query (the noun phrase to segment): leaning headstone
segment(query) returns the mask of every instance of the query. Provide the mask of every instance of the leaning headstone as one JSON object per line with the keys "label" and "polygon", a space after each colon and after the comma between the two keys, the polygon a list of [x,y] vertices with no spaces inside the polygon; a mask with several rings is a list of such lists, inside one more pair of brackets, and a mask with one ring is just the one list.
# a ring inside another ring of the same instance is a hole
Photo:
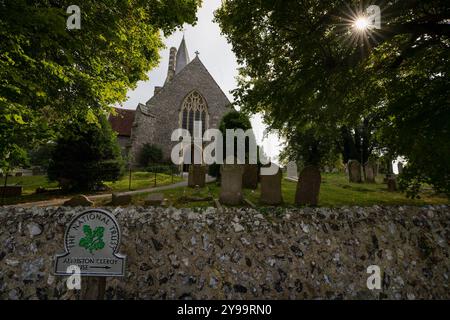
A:
{"label": "leaning headstone", "polygon": [[151,194],[146,198],[145,202],[145,206],[160,206],[163,204],[164,200],[164,194],[160,193],[153,193],[155,194]]}
{"label": "leaning headstone", "polygon": [[88,199],[89,198],[83,195],[78,195],[69,200],[65,202],[64,202],[63,206],[72,207],[76,207],[80,206],[85,207],[89,207],[94,205],[94,203]]}
{"label": "leaning headstone", "polygon": [[241,204],[243,199],[242,188],[242,178],[244,171],[244,166],[235,164],[226,164],[221,166],[221,178],[220,199],[220,203],[226,205],[237,205]]}
{"label": "leaning headstone", "polygon": [[190,165],[189,169],[188,182],[188,186],[192,188],[197,187],[201,187],[201,188],[205,187],[206,183],[206,167],[202,165]]}
{"label": "leaning headstone", "polygon": [[123,206],[131,204],[132,200],[132,196],[130,195],[125,194],[113,193],[112,196],[112,205],[115,206]]}
{"label": "leaning headstone", "polygon": [[292,161],[287,164],[287,179],[292,180],[298,181],[298,176],[297,165],[296,163]]}
{"label": "leaning headstone", "polygon": [[398,161],[397,167],[399,176],[400,175],[401,175],[403,171],[403,163],[399,162]]}
{"label": "leaning headstone", "polygon": [[367,162],[364,167],[365,181],[367,183],[375,183],[375,169],[373,163],[369,162]]}
{"label": "leaning headstone", "polygon": [[358,183],[362,182],[361,175],[361,167],[359,162],[355,160],[350,160],[348,163],[348,167],[349,181],[351,182]]}
{"label": "leaning headstone", "polygon": [[242,185],[243,183],[243,188],[247,189],[251,189],[253,190],[257,189],[258,185],[258,165],[254,164],[246,164],[244,167],[243,180]]}
{"label": "leaning headstone", "polygon": [[279,168],[278,171],[275,175],[260,175],[261,183],[261,193],[260,200],[261,204],[270,205],[278,205],[283,203],[282,192],[281,187],[282,173]]}
{"label": "leaning headstone", "polygon": [[389,177],[391,178],[388,178],[387,182],[388,190],[389,192],[393,192],[397,191],[397,182],[395,178],[393,177]]}
{"label": "leaning headstone", "polygon": [[320,170],[315,166],[307,166],[301,171],[299,179],[297,186],[295,202],[298,205],[305,205],[316,206],[318,205],[320,188],[321,181],[321,177]]}

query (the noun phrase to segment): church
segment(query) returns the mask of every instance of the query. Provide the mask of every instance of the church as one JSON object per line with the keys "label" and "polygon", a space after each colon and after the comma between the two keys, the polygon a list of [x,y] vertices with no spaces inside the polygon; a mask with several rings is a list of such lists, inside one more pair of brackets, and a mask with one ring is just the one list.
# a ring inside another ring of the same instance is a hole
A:
{"label": "church", "polygon": [[118,135],[118,140],[124,155],[129,156],[130,162],[133,166],[138,166],[140,153],[145,144],[151,144],[162,148],[164,160],[170,160],[172,149],[177,143],[171,141],[172,132],[178,128],[188,129],[193,136],[194,121],[201,121],[203,130],[212,129],[218,129],[221,120],[224,115],[232,110],[230,101],[201,61],[198,55],[191,61],[184,36],[178,49],[171,47],[167,75],[164,85],[155,87],[153,97],[144,104],[139,104],[136,110],[116,109],[117,116],[110,116],[109,120],[113,129]]}

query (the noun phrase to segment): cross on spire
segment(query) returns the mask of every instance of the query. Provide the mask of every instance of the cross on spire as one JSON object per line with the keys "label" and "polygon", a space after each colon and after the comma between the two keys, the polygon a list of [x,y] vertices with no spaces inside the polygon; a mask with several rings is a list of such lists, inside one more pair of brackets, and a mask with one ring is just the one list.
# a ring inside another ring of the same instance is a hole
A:
{"label": "cross on spire", "polygon": [[198,50],[196,51],[195,52],[196,56],[198,56],[200,54]]}

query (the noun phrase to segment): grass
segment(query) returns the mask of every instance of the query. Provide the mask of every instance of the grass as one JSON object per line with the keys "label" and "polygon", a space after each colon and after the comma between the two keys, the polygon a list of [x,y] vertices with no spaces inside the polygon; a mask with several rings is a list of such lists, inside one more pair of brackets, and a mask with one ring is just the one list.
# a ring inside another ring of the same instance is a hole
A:
{"label": "grass", "polygon": [[[147,172],[132,172],[131,190],[138,190],[155,187],[155,174]],[[106,182],[105,184],[112,189],[113,192],[121,192],[129,190],[129,177],[130,176],[126,175],[116,182]],[[179,182],[183,180],[179,175],[174,175],[172,180],[172,175],[158,173],[156,176],[156,186],[163,186]]]}
{"label": "grass", "polygon": [[[8,185],[21,185],[23,188],[22,195],[30,195],[34,193],[38,187],[42,187],[49,190],[53,190],[58,189],[58,182],[49,183],[46,176],[23,176],[21,177],[8,177],[7,182]],[[4,178],[2,178],[0,183],[3,187]]]}
{"label": "grass", "polygon": [[[342,174],[323,174],[319,200],[319,205],[323,207],[354,206],[391,205],[413,205],[417,206],[429,204],[449,204],[449,199],[435,195],[431,190],[424,190],[421,194],[421,199],[408,199],[403,193],[397,192],[388,192],[386,184],[382,184],[382,177],[378,177],[377,184],[357,183],[349,183],[347,177]],[[195,189],[184,187],[163,191],[162,192],[167,200],[167,205],[171,205],[175,207],[206,207],[214,205],[213,201],[195,202],[186,203],[182,200],[188,197],[202,197],[211,196],[216,199],[219,199],[220,187],[215,183],[210,183],[206,188],[200,189]],[[284,207],[294,206],[294,202],[297,183],[283,179],[282,184],[284,203]],[[259,206],[260,190],[244,190],[244,196],[254,204]],[[134,198],[134,203],[138,205],[142,205],[148,193],[139,195]]]}
{"label": "grass", "polygon": [[[215,183],[208,183],[205,188],[197,188],[181,187],[173,189],[162,191],[158,191],[155,193],[163,193],[166,200],[166,205],[181,208],[209,207],[213,207],[214,203],[213,199],[217,198],[220,191],[220,187]],[[137,205],[144,205],[145,199],[150,193],[143,193],[133,197],[133,203]],[[195,198],[199,200],[193,201],[191,200]],[[206,198],[212,198],[211,200],[207,200]],[[201,201],[200,199],[205,199]]]}
{"label": "grass", "polygon": [[[421,194],[421,199],[411,200],[399,192],[388,192],[386,184],[382,184],[382,177],[378,177],[377,184],[355,183],[349,183],[347,177],[343,174],[323,174],[319,201],[319,205],[325,207],[349,206],[396,205],[414,205],[418,206],[429,204],[449,204],[449,199],[433,194],[432,189],[424,189]],[[46,200],[72,196],[61,194],[58,189],[56,183],[49,183],[44,176],[25,176],[8,178],[8,184],[19,184],[23,186],[23,196],[19,198],[6,198],[5,204],[12,204]],[[214,206],[213,200],[206,198],[219,199],[220,187],[215,183],[211,183],[200,189],[184,187],[161,191],[167,200],[167,204],[179,208],[184,207],[189,208]],[[154,187],[154,174],[145,172],[133,172],[132,177],[132,190],[141,190]],[[296,183],[283,179],[282,183],[284,203],[285,207],[294,206]],[[107,193],[129,191],[128,176],[124,176],[119,181],[106,183],[112,190]],[[244,190],[244,196],[254,204],[259,206],[260,190]],[[157,186],[173,184],[171,175],[157,174]],[[149,193],[143,193],[133,197],[133,203],[137,205],[143,205]],[[34,194],[37,187],[43,187],[51,191],[50,193],[40,194]],[[173,182],[176,183],[183,180],[180,176],[173,176]],[[104,205],[100,201],[97,205]]]}
{"label": "grass", "polygon": [[[12,204],[50,200],[48,199],[64,198],[72,196],[74,194],[63,194],[58,187],[58,182],[49,182],[46,176],[23,176],[21,177],[8,177],[8,185],[20,185],[23,187],[22,196],[18,197],[5,198],[5,204]],[[155,186],[155,176],[153,173],[143,172],[133,172],[132,177],[131,190],[137,190],[151,188]],[[129,176],[125,175],[119,180],[115,182],[104,182],[111,190],[107,191],[107,193],[129,191]],[[172,175],[162,174],[157,174],[156,186],[163,186],[182,181],[182,177],[174,175],[172,180]],[[36,195],[35,190],[40,187],[45,188],[48,192]]]}

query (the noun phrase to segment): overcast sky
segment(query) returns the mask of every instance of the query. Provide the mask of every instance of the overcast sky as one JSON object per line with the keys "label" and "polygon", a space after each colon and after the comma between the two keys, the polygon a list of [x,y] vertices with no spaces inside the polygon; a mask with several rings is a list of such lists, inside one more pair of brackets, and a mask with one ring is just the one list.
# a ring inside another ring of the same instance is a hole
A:
{"label": "overcast sky", "polygon": [[[187,46],[191,60],[195,55],[196,50],[200,53],[200,58],[213,77],[231,101],[234,101],[230,91],[236,88],[236,83],[237,69],[238,65],[231,46],[221,34],[218,24],[213,22],[213,13],[220,6],[221,0],[207,0],[203,2],[203,6],[198,12],[198,23],[193,27],[186,24],[184,32]],[[139,82],[136,89],[128,93],[129,100],[123,104],[123,107],[129,109],[136,109],[138,103],[146,103],[153,95],[154,87],[163,85],[167,75],[167,71],[170,47],[178,47],[183,36],[183,32],[179,31],[164,40],[166,48],[160,52],[161,58],[160,65],[149,73],[149,80],[145,82]],[[274,135],[270,135],[262,141],[265,128],[260,117],[257,115],[252,118],[252,123],[258,143],[262,144],[268,156],[276,159],[281,149],[280,140]]]}

